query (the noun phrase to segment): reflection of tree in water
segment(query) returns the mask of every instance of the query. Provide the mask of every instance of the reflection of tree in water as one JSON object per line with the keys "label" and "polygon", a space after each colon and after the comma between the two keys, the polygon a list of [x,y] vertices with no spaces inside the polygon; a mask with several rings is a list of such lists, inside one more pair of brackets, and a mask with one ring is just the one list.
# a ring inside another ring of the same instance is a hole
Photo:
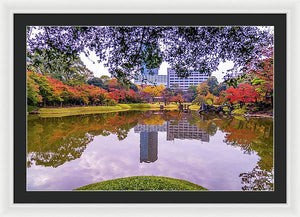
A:
{"label": "reflection of tree in water", "polygon": [[119,140],[124,140],[127,136],[131,128],[133,128],[136,124],[145,122],[149,124],[155,124],[164,122],[165,120],[174,119],[181,119],[181,113],[174,111],[170,112],[148,111],[146,112],[130,111],[128,112],[110,113],[94,115],[74,116],[58,118],[37,118],[28,120],[28,127],[27,166],[29,167],[34,163],[38,165],[57,167],[69,161],[80,158],[87,145],[92,142],[94,137],[99,135],[103,136],[116,135]]}
{"label": "reflection of tree in water", "polygon": [[252,190],[250,191],[257,190],[261,190],[268,191],[273,190],[274,176],[272,171],[263,170],[257,165],[251,172],[245,173],[241,173],[240,176],[242,180],[241,182],[244,186],[243,185],[242,190],[247,191]]}
{"label": "reflection of tree in water", "polygon": [[153,114],[153,115],[142,120],[142,124],[149,125],[163,125],[165,121],[162,115],[160,114]]}
{"label": "reflection of tree in water", "polygon": [[176,111],[163,111],[162,116],[165,121],[174,120],[182,120],[183,117],[183,113],[179,111],[175,110]]}
{"label": "reflection of tree in water", "polygon": [[256,152],[260,159],[256,166],[251,172],[239,174],[242,179],[243,190],[273,190],[273,125],[273,120],[265,118],[250,118],[252,119],[244,120],[240,119],[240,120],[235,119],[230,122],[231,123],[224,128],[223,127],[223,131],[226,132],[225,142],[230,145],[239,147],[243,150],[245,154],[250,154]]}
{"label": "reflection of tree in water", "polygon": [[79,158],[87,146],[95,137],[86,133],[81,133],[78,135],[74,135],[71,137],[66,137],[59,140],[46,147],[39,151],[31,152],[28,156],[28,162],[35,162],[36,165],[41,165],[46,166],[57,167],[69,161]]}
{"label": "reflection of tree in water", "polygon": [[[172,113],[168,112],[160,112],[160,118],[164,120],[175,120],[174,124],[177,125],[176,120],[187,119],[190,125],[196,125],[199,129],[204,130],[207,134],[211,136],[215,135],[218,129],[219,129],[226,134],[224,142],[231,146],[240,147],[245,154],[252,154],[256,153],[260,158],[255,168],[251,172],[239,174],[242,179],[243,190],[272,190],[273,188],[273,120],[266,118],[246,118],[239,116],[233,116],[213,114],[200,115],[197,113],[181,113],[177,111],[173,111]],[[158,116],[153,116],[153,112],[148,112],[143,118],[154,119],[149,123],[159,124],[160,122]]]}
{"label": "reflection of tree in water", "polygon": [[205,130],[207,134],[211,135],[211,136],[215,134],[218,128],[223,132],[226,133],[224,142],[231,146],[240,147],[245,154],[251,154],[256,153],[260,158],[255,168],[251,172],[239,174],[242,179],[243,190],[272,190],[273,188],[273,120],[268,118],[246,118],[239,116],[224,116],[215,114],[199,115],[195,113],[188,118],[190,124],[196,124],[198,128]]}
{"label": "reflection of tree in water", "polygon": [[126,138],[130,129],[134,127],[138,122],[139,117],[143,113],[139,112],[131,112],[123,113],[119,113],[114,113],[94,115],[77,116],[58,118],[49,118],[43,119],[41,118],[28,121],[28,127],[27,166],[29,167],[34,163],[38,165],[57,167],[69,161],[79,158],[89,143],[93,141],[94,137],[98,135],[107,136],[113,134],[117,136],[120,141]]}
{"label": "reflection of tree in water", "polygon": [[191,125],[195,125],[200,129],[205,131],[208,135],[213,136],[216,134],[218,127],[216,123],[215,122],[215,118],[220,116],[218,116],[211,114],[204,115],[200,115],[196,113],[192,113],[187,116],[187,118],[188,120]]}
{"label": "reflection of tree in water", "polygon": [[183,113],[179,111],[169,111],[163,110],[165,111],[145,111],[143,115],[139,118],[139,124],[150,125],[163,125],[165,121],[174,120],[181,120],[183,115]]}
{"label": "reflection of tree in water", "polygon": [[175,120],[175,122],[184,119],[186,119],[190,125],[196,125],[199,129],[203,130],[209,135],[214,136],[219,129],[226,134],[225,141],[228,145],[239,147],[243,150],[245,154],[257,153],[260,159],[255,168],[250,172],[240,174],[243,186],[243,190],[273,190],[273,119],[253,118],[246,119],[242,117],[238,117],[214,115],[200,115],[196,113],[183,113],[176,111],[155,111],[139,112],[136,111],[132,112],[125,112],[104,114],[43,119],[39,118],[28,121],[28,129],[27,166],[29,167],[34,163],[38,165],[57,167],[69,161],[80,158],[86,147],[92,141],[94,137],[99,135],[103,136],[116,135],[120,141],[126,138],[131,128],[138,124],[160,125],[165,121]]}

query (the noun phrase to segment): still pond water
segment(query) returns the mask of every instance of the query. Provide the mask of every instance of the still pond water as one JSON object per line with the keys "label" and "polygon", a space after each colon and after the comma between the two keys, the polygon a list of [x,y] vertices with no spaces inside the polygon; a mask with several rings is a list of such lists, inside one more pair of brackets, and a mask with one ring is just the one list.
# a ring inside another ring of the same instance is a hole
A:
{"label": "still pond water", "polygon": [[123,177],[146,175],[161,176],[183,179],[195,183],[211,190],[273,190],[273,120],[265,118],[249,118],[224,116],[200,115],[196,113],[181,113],[177,111],[141,111],[137,112],[126,112],[56,118],[28,118],[27,173],[27,190],[71,190],[78,187],[96,182]]}

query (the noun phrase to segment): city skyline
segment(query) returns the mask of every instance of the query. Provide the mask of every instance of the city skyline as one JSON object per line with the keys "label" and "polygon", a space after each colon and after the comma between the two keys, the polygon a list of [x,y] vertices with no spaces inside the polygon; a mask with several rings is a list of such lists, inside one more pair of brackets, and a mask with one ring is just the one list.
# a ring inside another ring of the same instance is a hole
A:
{"label": "city skyline", "polygon": [[[110,77],[112,75],[108,72],[108,68],[104,66],[104,63],[98,63],[96,54],[94,52],[90,52],[90,54],[87,58],[83,53],[80,54],[80,58],[84,63],[87,67],[87,68],[93,72],[95,77],[101,77],[102,75],[106,75]],[[222,82],[227,70],[232,69],[234,65],[232,61],[225,61],[227,62],[222,62],[220,63],[217,71],[212,72],[211,76],[215,76],[218,80],[218,82]],[[172,67],[166,62],[162,62],[159,68],[158,69],[158,75],[167,75],[167,68],[168,68]]]}

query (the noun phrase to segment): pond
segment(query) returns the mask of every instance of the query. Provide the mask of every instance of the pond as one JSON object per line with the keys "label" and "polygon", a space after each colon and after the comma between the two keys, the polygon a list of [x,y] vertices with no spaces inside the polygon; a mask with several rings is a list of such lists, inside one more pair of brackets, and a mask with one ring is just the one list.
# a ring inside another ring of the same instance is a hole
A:
{"label": "pond", "polygon": [[273,162],[273,119],[267,118],[246,118],[238,116],[200,115],[196,112],[184,113],[177,111],[131,111],[125,112],[76,116],[57,118],[42,118],[30,116],[28,120],[27,171],[27,190],[71,190],[81,186],[101,181],[124,177],[145,175],[170,177],[189,181],[211,190],[249,191],[254,190],[273,190],[274,171]]}

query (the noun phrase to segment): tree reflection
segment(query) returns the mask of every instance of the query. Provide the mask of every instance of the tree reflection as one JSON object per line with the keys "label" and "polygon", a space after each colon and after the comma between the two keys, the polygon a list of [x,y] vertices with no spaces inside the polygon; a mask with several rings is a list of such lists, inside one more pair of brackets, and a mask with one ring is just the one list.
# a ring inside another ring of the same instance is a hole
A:
{"label": "tree reflection", "polygon": [[84,133],[80,133],[80,135],[74,135],[70,137],[63,138],[45,147],[38,151],[32,152],[28,155],[28,161],[31,163],[27,165],[30,166],[34,161],[36,165],[41,165],[46,166],[57,167],[69,161],[79,158],[85,149],[87,144],[93,141],[94,136]]}
{"label": "tree reflection", "polygon": [[[171,140],[175,138],[186,139],[202,139],[202,141],[210,141],[206,137],[200,136],[200,130],[208,137],[215,135],[218,130],[225,132],[224,142],[229,145],[240,148],[246,154],[257,154],[260,158],[255,167],[252,171],[241,173],[240,175],[243,191],[254,190],[273,190],[273,175],[274,171],[273,158],[273,120],[265,118],[250,118],[216,115],[200,115],[196,113],[184,113],[176,111],[146,111],[142,112],[135,111],[131,112],[125,112],[57,118],[36,118],[28,121],[27,166],[29,167],[33,164],[49,167],[57,167],[67,162],[80,158],[87,145],[93,141],[94,137],[99,135],[104,136],[114,135],[120,140],[127,138],[129,131],[138,124],[149,127],[156,126],[162,127],[167,121],[167,139]],[[157,158],[158,144],[156,140],[157,136],[156,134],[151,137],[149,133],[140,142],[141,162],[155,162]]]}
{"label": "tree reflection", "polygon": [[144,113],[138,112],[128,112],[126,113],[114,113],[95,115],[43,119],[41,118],[28,121],[27,166],[29,167],[33,164],[46,166],[57,167],[69,161],[79,158],[82,154],[88,144],[93,141],[94,137],[98,135],[107,136],[113,134],[115,134],[120,141],[126,138],[130,129],[134,127],[138,122],[139,117]]}
{"label": "tree reflection", "polygon": [[247,120],[242,120],[234,119],[230,121],[230,124],[223,128],[223,131],[226,132],[225,141],[228,144],[233,146],[240,147],[246,154],[250,154],[256,152],[260,159],[256,166],[251,172],[239,174],[242,179],[243,190],[273,190],[273,166],[273,123],[272,119],[262,118],[252,118]]}
{"label": "tree reflection", "polygon": [[94,137],[99,135],[103,136],[116,135],[119,140],[124,140],[127,136],[130,130],[139,123],[150,125],[162,125],[167,120],[180,120],[182,113],[175,111],[165,111],[161,112],[157,111],[153,111],[139,112],[136,111],[132,112],[128,112],[110,113],[94,115],[76,116],[57,118],[37,118],[28,120],[28,129],[27,166],[29,167],[33,164],[46,166],[57,167],[67,162],[81,157],[88,144],[93,141]]}
{"label": "tree reflection", "polygon": [[273,172],[274,171],[269,171],[261,169],[258,164],[251,172],[245,173],[241,173],[240,176],[242,180],[241,182],[244,186],[243,185],[242,190],[247,191],[255,191],[260,190],[260,191],[264,190],[265,191],[269,191],[273,190],[274,177]]}
{"label": "tree reflection", "polygon": [[216,123],[215,122],[215,118],[220,116],[212,115],[214,114],[206,115],[200,115],[196,113],[191,113],[191,114],[187,116],[187,119],[191,125],[195,125],[200,129],[205,131],[208,135],[213,136],[216,134],[218,127]]}
{"label": "tree reflection", "polygon": [[246,154],[250,154],[257,153],[260,159],[255,168],[249,172],[240,174],[242,184],[243,184],[242,190],[273,190],[273,167],[274,169],[273,160],[273,120],[268,118],[246,118],[239,116],[224,116],[215,114],[201,115],[194,113],[189,118],[189,122],[192,124],[196,124],[198,128],[206,131],[206,133],[212,136],[216,133],[217,129],[219,129],[226,134],[224,140],[225,143],[232,146],[239,147]]}

